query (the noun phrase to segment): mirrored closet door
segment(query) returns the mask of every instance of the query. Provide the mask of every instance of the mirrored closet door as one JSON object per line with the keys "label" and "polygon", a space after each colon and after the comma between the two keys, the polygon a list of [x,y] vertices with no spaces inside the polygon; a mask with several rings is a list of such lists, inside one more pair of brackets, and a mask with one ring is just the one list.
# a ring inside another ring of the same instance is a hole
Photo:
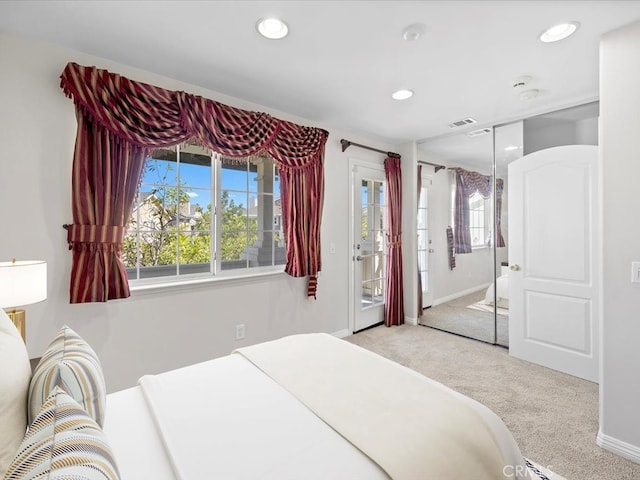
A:
{"label": "mirrored closet door", "polygon": [[[422,177],[429,187],[419,191],[428,198],[419,198],[417,214],[419,270],[422,274],[424,309],[420,324],[502,346],[509,346],[510,275],[516,275],[520,266],[509,264],[509,166],[530,153],[564,145],[597,145],[599,107],[597,101],[501,125],[427,140],[418,143],[418,161],[424,163]],[[522,322],[522,316],[513,303],[511,322]],[[437,170],[430,164],[445,165],[446,169]],[[513,210],[514,227],[518,218]]]}
{"label": "mirrored closet door", "polygon": [[[424,222],[418,207],[418,222],[419,268],[427,264],[430,281],[427,286],[432,299],[419,320],[420,324],[487,342],[504,344],[508,343],[507,321],[496,319],[496,301],[495,274],[498,258],[508,258],[504,255],[496,256],[496,249],[504,249],[504,240],[500,233],[501,223],[496,221],[494,210],[503,205],[504,179],[494,182],[494,146],[493,129],[481,129],[476,132],[437,138],[418,144],[418,159],[423,162],[422,179],[429,178],[428,190],[422,188],[418,206],[428,205],[429,248],[420,250],[421,226]],[[436,170],[427,163],[446,165],[446,169]],[[425,193],[429,196],[426,200],[421,197]]]}

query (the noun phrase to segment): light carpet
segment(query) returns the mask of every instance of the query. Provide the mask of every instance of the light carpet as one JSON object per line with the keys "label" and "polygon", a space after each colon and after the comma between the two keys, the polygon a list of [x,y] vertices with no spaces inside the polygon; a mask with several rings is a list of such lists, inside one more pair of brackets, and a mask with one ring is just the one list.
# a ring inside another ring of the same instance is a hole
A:
{"label": "light carpet", "polygon": [[513,434],[524,456],[570,480],[640,480],[640,465],[613,454],[596,446],[595,439],[598,429],[598,385],[578,378],[510,357],[506,349],[450,334],[427,327],[403,325],[399,327],[388,328],[381,326],[350,336],[346,340],[382,355],[438,381],[484,404],[501,417]]}

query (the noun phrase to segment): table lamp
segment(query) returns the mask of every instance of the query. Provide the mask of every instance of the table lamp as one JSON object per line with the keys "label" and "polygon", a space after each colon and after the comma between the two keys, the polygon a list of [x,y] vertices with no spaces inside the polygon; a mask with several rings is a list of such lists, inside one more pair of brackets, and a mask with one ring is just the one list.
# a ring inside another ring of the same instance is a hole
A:
{"label": "table lamp", "polygon": [[15,259],[9,262],[0,262],[0,308],[11,308],[7,313],[26,342],[26,311],[15,307],[36,303],[45,300],[47,296],[47,284],[46,261],[16,261]]}

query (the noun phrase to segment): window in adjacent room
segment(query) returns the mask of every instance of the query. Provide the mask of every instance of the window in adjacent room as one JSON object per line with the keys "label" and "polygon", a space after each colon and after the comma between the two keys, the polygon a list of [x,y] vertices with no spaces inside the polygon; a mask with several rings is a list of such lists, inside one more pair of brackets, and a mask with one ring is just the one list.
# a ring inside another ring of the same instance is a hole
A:
{"label": "window in adjacent room", "polygon": [[487,234],[488,230],[486,214],[488,200],[483,198],[477,190],[474,194],[469,197],[469,228],[472,248],[475,248],[487,246]]}
{"label": "window in adjacent room", "polygon": [[227,159],[192,143],[186,143],[178,146],[153,150],[148,159],[123,244],[123,259],[130,281],[154,278],[179,279],[189,276],[201,276],[230,275],[267,270],[280,270],[285,261],[285,251],[277,169],[272,159],[265,156],[255,157],[248,161]]}

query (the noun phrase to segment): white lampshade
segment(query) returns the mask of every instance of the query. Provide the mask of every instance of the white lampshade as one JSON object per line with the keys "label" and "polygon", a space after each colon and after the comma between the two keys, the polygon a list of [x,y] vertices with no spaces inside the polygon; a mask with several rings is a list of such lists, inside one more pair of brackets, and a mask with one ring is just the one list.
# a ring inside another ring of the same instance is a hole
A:
{"label": "white lampshade", "polygon": [[42,261],[14,261],[12,262],[0,262],[0,308],[6,308],[27,305],[39,302],[45,300],[47,296],[47,283],[46,262]]}

